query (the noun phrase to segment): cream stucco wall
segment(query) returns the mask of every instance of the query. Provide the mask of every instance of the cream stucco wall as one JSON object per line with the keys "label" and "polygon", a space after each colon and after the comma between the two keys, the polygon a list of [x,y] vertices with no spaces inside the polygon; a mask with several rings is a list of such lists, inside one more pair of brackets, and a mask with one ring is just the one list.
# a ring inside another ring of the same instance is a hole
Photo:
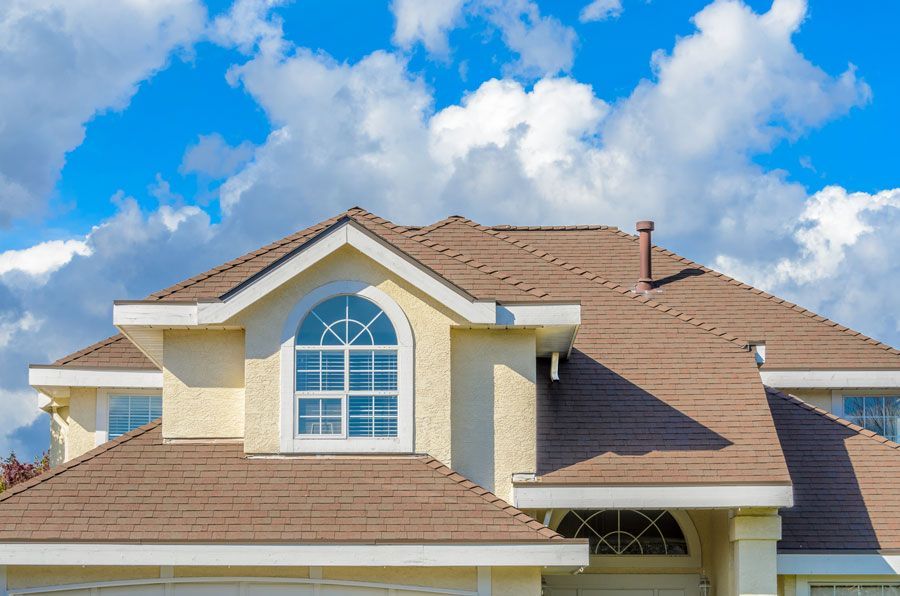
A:
{"label": "cream stucco wall", "polygon": [[493,568],[491,585],[492,589],[491,596],[541,596],[541,568],[529,567],[504,567],[502,568]]}
{"label": "cream stucco wall", "polygon": [[168,330],[164,333],[163,356],[163,437],[168,438],[238,438],[244,436],[244,333],[240,330]]}
{"label": "cream stucco wall", "polygon": [[56,407],[51,413],[50,420],[50,440],[49,457],[51,466],[55,466],[61,464],[65,459],[68,426],[67,423],[69,406]]}
{"label": "cream stucco wall", "polygon": [[452,331],[452,463],[455,470],[506,500],[511,501],[513,472],[536,472],[536,441],[535,336],[532,330],[513,331],[463,330]]}
{"label": "cream stucco wall", "polygon": [[350,247],[345,246],[236,316],[230,323],[244,327],[246,334],[245,376],[246,380],[245,449],[248,453],[271,453],[279,451],[280,375],[280,349],[284,327],[293,308],[305,294],[327,283],[342,280],[362,281],[381,290],[397,303],[404,312],[412,329],[415,343],[415,450],[429,454],[446,463],[451,463],[450,412],[450,326],[461,321],[457,316],[388,270]]}
{"label": "cream stucco wall", "polygon": [[97,392],[96,388],[71,388],[69,403],[67,439],[68,443],[67,459],[72,459],[94,448],[96,444]]}

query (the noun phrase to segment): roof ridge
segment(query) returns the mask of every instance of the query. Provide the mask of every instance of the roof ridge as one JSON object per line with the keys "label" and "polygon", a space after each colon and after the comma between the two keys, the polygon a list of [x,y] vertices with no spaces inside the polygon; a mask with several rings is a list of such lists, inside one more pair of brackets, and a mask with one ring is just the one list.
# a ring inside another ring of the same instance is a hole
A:
{"label": "roof ridge", "polygon": [[562,535],[513,506],[503,499],[450,468],[435,458],[429,455],[423,462],[432,469],[468,491],[480,497],[488,503],[499,509],[517,521],[536,531],[549,539],[563,539]]}
{"label": "roof ridge", "polygon": [[573,231],[596,230],[618,230],[618,227],[599,224],[563,225],[521,225],[499,224],[497,225],[487,226],[489,229],[501,231]]}
{"label": "roof ridge", "polygon": [[201,282],[213,276],[238,266],[250,260],[268,253],[276,249],[306,237],[317,234],[341,218],[349,215],[352,210],[360,208],[352,208],[337,215],[292,233],[252,251],[248,252],[198,274],[150,294],[146,299],[154,299],[158,300]]}
{"label": "roof ridge", "polygon": [[638,302],[705,331],[723,340],[733,344],[743,349],[747,349],[747,344],[728,332],[668,305],[641,294],[634,292],[630,289],[609,280],[588,269],[570,263],[543,249],[518,239],[514,240],[509,236],[500,231],[480,225],[467,219],[467,224],[477,228],[483,232],[498,238],[531,254],[536,257],[605,287]]}
{"label": "roof ridge", "polygon": [[792,394],[789,394],[769,386],[765,386],[766,392],[771,395],[778,397],[796,406],[816,414],[830,421],[847,428],[863,436],[874,440],[880,444],[890,448],[900,450],[900,444],[897,443],[875,432],[860,426],[844,418],[839,417],[824,409],[816,406]]}
{"label": "roof ridge", "polygon": [[[725,282],[755,294],[763,298],[829,325],[837,330],[862,340],[870,344],[900,356],[900,350],[839,323],[801,306],[762,290],[681,255],[657,245],[651,245],[653,250],[684,264],[696,267],[711,275],[720,278]],[[613,228],[606,230],[637,242],[637,237],[621,230]]]}
{"label": "roof ridge", "polygon": [[426,234],[445,226],[462,217],[457,215],[452,215],[440,220],[439,220],[429,225],[418,228],[414,228],[406,227],[410,232],[409,237],[413,238],[413,237]]}
{"label": "roof ridge", "polygon": [[79,465],[95,458],[156,428],[161,425],[161,417],[146,424],[136,428],[85,453],[45,472],[27,481],[14,486],[0,494],[0,503],[31,488],[49,480]]}
{"label": "roof ridge", "polygon": [[[492,277],[513,288],[541,299],[551,293],[536,287],[533,283],[518,279],[495,268],[487,265],[471,257],[460,258],[464,253],[453,248],[445,246],[432,240],[416,235],[408,235],[393,229],[403,227],[359,208],[359,215],[374,223],[385,227],[436,252]],[[469,221],[459,216],[453,216],[447,220]],[[447,225],[451,221],[443,221],[442,226]]]}

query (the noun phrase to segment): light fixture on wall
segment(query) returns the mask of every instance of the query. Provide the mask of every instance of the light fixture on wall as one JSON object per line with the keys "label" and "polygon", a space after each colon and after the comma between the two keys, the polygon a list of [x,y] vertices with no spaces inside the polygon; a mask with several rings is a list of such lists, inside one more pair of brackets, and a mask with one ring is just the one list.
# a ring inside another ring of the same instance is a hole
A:
{"label": "light fixture on wall", "polygon": [[711,583],[709,579],[706,575],[701,575],[699,583],[699,588],[700,596],[711,596]]}

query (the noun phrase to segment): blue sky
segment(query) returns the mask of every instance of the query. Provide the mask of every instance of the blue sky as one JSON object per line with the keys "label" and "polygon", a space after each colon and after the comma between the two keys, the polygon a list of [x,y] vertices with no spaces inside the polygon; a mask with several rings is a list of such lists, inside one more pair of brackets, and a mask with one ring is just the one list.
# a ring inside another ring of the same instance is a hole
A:
{"label": "blue sky", "polygon": [[10,427],[0,430],[0,453],[11,448],[30,455],[46,447],[47,419],[36,414],[26,379],[27,362],[47,362],[112,333],[111,300],[139,297],[355,204],[404,223],[424,223],[458,212],[485,223],[608,223],[630,231],[635,219],[655,218],[659,243],[770,290],[896,346],[900,342],[898,236],[900,217],[900,76],[896,68],[900,42],[890,27],[900,19],[900,5],[872,0],[847,4],[822,1],[474,0],[370,2],[343,0],[266,1],[130,0],[115,4],[11,1],[0,14],[0,126],[0,410]]}

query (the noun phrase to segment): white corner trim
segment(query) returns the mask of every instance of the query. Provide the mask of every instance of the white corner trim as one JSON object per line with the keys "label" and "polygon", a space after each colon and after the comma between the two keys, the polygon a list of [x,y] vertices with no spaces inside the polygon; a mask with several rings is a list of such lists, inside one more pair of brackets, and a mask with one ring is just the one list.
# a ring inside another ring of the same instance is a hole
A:
{"label": "white corner trim", "polygon": [[162,389],[163,379],[162,371],[137,369],[133,370],[60,367],[29,367],[29,384],[34,387],[98,387],[121,388],[143,388]]}
{"label": "white corner trim", "polygon": [[250,545],[244,544],[164,544],[56,543],[0,543],[0,565],[79,565],[212,566],[225,565],[248,566],[295,566],[299,560],[309,566],[582,566],[589,563],[588,544],[568,541],[548,541],[547,543],[499,544],[462,543],[456,544],[299,544]]}
{"label": "white corner trim", "polygon": [[900,370],[833,370],[823,371],[801,370],[773,370],[769,371],[762,369],[759,374],[764,385],[776,388],[794,389],[815,388],[835,389],[846,388],[895,388],[900,387]]}
{"label": "white corner trim", "polygon": [[871,554],[777,554],[777,569],[779,575],[850,575],[854,576],[869,575],[900,575],[900,555],[883,555],[875,553]]}
{"label": "white corner trim", "polygon": [[577,326],[581,324],[581,304],[570,303],[572,304],[539,304],[497,305],[496,325],[523,326]]}
{"label": "white corner trim", "polygon": [[521,484],[514,486],[514,505],[518,508],[548,508],[557,509],[600,508],[717,508],[752,507],[789,507],[793,505],[793,494],[791,485],[699,485],[585,486],[542,486],[539,482],[534,485]]}
{"label": "white corner trim", "polygon": [[5,565],[0,565],[0,596],[7,596],[8,593],[7,590],[8,585],[7,580],[7,573]]}
{"label": "white corner trim", "polygon": [[477,569],[477,592],[478,596],[491,596],[492,590],[492,575],[490,567],[479,566]]}
{"label": "white corner trim", "polygon": [[386,243],[360,228],[357,224],[347,221],[315,239],[303,249],[230,295],[224,300],[194,304],[152,303],[114,303],[113,323],[117,326],[124,327],[136,325],[185,326],[222,324],[241,311],[342,247],[350,245],[432,297],[473,324],[493,324],[496,319],[496,303],[492,301],[477,301],[439,278],[424,267]]}

